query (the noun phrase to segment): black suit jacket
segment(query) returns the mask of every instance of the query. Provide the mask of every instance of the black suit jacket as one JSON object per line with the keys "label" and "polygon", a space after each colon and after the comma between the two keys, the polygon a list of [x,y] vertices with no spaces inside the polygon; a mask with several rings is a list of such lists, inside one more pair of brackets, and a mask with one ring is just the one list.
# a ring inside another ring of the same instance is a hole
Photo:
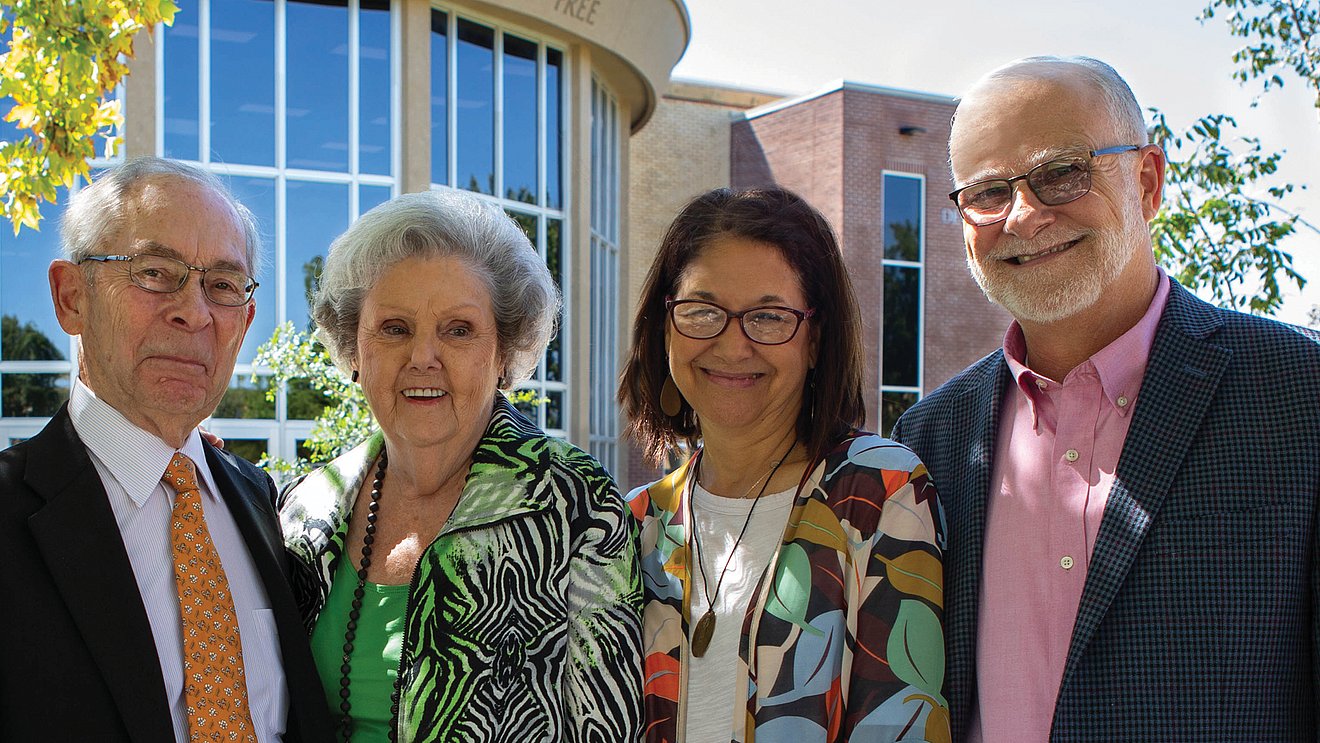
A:
{"label": "black suit jacket", "polygon": [[[0,453],[0,740],[8,742],[45,741],[124,741],[162,743],[174,740],[170,712],[149,621],[102,482],[64,407],[37,436]],[[290,702],[285,739],[291,743],[318,743],[332,738],[328,711],[296,605],[287,582],[287,565],[273,508],[274,486],[264,473],[240,458],[206,445],[208,466],[248,548],[275,615]]]}

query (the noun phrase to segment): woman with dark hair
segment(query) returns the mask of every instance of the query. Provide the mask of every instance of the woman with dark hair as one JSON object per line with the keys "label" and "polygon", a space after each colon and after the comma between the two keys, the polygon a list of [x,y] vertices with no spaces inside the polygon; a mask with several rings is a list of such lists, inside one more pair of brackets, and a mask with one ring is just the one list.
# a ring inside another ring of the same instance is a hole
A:
{"label": "woman with dark hair", "polygon": [[619,395],[633,434],[655,464],[687,447],[688,463],[628,496],[634,513],[642,522],[646,740],[790,742],[948,740],[947,705],[943,698],[942,571],[945,525],[936,493],[916,456],[899,444],[859,430],[865,419],[860,314],[836,239],[822,215],[796,195],[780,188],[737,192],[718,188],[691,201],[671,224],[644,284]]}

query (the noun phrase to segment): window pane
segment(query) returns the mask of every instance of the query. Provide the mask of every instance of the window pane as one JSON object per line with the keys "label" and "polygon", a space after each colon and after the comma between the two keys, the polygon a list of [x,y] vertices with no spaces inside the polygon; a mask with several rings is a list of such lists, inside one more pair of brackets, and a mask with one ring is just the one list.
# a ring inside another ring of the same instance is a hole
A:
{"label": "window pane", "polygon": [[918,393],[904,392],[893,392],[887,391],[882,393],[881,415],[882,423],[881,435],[889,436],[895,423],[904,412],[918,401],[919,397]]}
{"label": "window pane", "polygon": [[882,385],[920,387],[917,371],[918,360],[919,318],[920,302],[919,291],[920,269],[900,266],[885,266],[884,271],[884,313],[883,318]]}
{"label": "window pane", "polygon": [[503,135],[504,196],[511,200],[536,204],[537,172],[537,150],[536,146],[537,126],[537,44],[505,33],[504,38],[503,93],[504,102]]}
{"label": "window pane", "polygon": [[506,213],[517,222],[530,241],[534,249],[538,243],[537,236],[537,219],[536,215],[524,213],[512,210],[506,210]]}
{"label": "window pane", "polygon": [[264,0],[226,0],[211,4],[210,54],[211,66],[211,161],[264,165],[274,165],[275,108],[274,3]]}
{"label": "window pane", "polygon": [[198,9],[196,3],[180,3],[172,25],[162,28],[163,60],[162,72],[163,80],[163,136],[165,157],[189,160],[199,160],[199,108],[200,94]]}
{"label": "window pane", "polygon": [[432,183],[449,185],[448,166],[448,60],[447,28],[448,18],[446,13],[432,10],[431,58],[431,131]]}
{"label": "window pane", "polygon": [[561,186],[561,138],[562,134],[561,109],[561,95],[562,53],[555,49],[547,49],[546,94],[546,206],[555,209],[562,209]]}
{"label": "window pane", "polygon": [[[253,212],[258,222],[263,250],[268,257],[275,253],[275,180],[253,177],[229,178],[229,185],[236,198]],[[273,262],[268,261],[268,268],[264,275],[256,277],[263,284],[255,291],[255,318],[248,330],[238,357],[240,364],[253,361],[257,347],[269,340],[275,326],[277,296],[274,275]]]}
{"label": "window pane", "polygon": [[286,4],[287,72],[286,101],[286,158],[288,167],[346,172],[348,168],[349,93],[348,21],[346,0],[296,0]]}
{"label": "window pane", "polygon": [[48,417],[54,415],[69,396],[69,374],[5,374],[0,380],[3,398],[0,403],[4,417]]}
{"label": "window pane", "polygon": [[0,310],[4,323],[3,337],[0,341],[0,358],[7,360],[39,360],[64,359],[69,347],[68,337],[59,326],[52,305],[46,270],[51,261],[60,256],[59,223],[69,197],[68,190],[61,188],[57,192],[58,204],[42,203],[39,208],[43,218],[37,231],[24,227],[16,237],[8,221],[0,223]]}
{"label": "window pane", "polygon": [[538,406],[524,399],[513,402],[515,408],[525,417],[530,421],[537,423],[539,419],[537,410]]}
{"label": "window pane", "polygon": [[[562,293],[563,285],[561,250],[561,238],[562,220],[546,219],[546,242],[545,253],[547,265],[556,284]],[[563,346],[562,338],[564,322],[561,316],[560,330],[549,343],[545,358],[545,381],[562,381],[564,377],[562,368]]]}
{"label": "window pane", "polygon": [[921,217],[921,179],[890,175],[884,175],[884,257],[891,260],[920,261]]}
{"label": "window pane", "polygon": [[288,420],[313,420],[320,414],[327,404],[326,396],[320,391],[313,389],[309,381],[304,379],[297,379],[289,381],[287,389],[287,402]]}
{"label": "window pane", "polygon": [[212,417],[226,419],[271,419],[275,417],[275,402],[266,399],[266,382],[264,378],[256,382],[252,382],[252,376],[247,374],[235,375]]}
{"label": "window pane", "polygon": [[363,214],[375,207],[391,199],[391,187],[361,185],[359,188],[359,215]]}
{"label": "window pane", "polygon": [[349,186],[344,184],[309,183],[290,180],[287,185],[286,198],[286,284],[285,289],[286,319],[292,322],[297,330],[310,331],[309,298],[318,281],[330,243],[349,226]]}
{"label": "window pane", "polygon": [[359,172],[386,175],[392,174],[392,130],[390,58],[391,50],[389,0],[361,0],[359,16]]}
{"label": "window pane", "polygon": [[268,439],[235,439],[225,438],[225,449],[254,464],[258,463],[266,454],[269,447]]}
{"label": "window pane", "polygon": [[457,77],[458,89],[457,93],[458,135],[457,149],[458,167],[456,186],[481,193],[495,194],[494,149],[494,30],[459,18],[458,22]]}
{"label": "window pane", "polygon": [[546,392],[547,401],[544,406],[545,416],[544,429],[563,429],[564,403],[564,393],[561,391],[553,390]]}

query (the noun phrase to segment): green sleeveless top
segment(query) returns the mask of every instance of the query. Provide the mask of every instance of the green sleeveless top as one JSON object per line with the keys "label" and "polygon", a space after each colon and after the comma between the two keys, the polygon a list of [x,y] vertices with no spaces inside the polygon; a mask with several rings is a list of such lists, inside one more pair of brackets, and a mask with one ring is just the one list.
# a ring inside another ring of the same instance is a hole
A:
{"label": "green sleeveless top", "polygon": [[[354,721],[352,740],[356,743],[387,743],[390,718],[390,698],[399,666],[409,585],[383,585],[367,582],[351,657],[350,690],[351,715]],[[356,582],[356,566],[348,559],[341,559],[324,608],[319,616],[311,637],[312,652],[327,698],[337,736],[342,700],[340,696],[344,637]]]}

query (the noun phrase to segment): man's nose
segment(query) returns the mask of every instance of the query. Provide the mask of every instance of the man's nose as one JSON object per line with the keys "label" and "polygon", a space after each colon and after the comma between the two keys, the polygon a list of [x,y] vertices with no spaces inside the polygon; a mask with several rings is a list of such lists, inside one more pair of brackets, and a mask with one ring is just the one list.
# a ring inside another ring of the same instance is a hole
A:
{"label": "man's nose", "polygon": [[1028,239],[1034,236],[1054,221],[1052,207],[1041,202],[1024,179],[1014,184],[1009,211],[1004,223],[1004,231],[1019,238]]}

